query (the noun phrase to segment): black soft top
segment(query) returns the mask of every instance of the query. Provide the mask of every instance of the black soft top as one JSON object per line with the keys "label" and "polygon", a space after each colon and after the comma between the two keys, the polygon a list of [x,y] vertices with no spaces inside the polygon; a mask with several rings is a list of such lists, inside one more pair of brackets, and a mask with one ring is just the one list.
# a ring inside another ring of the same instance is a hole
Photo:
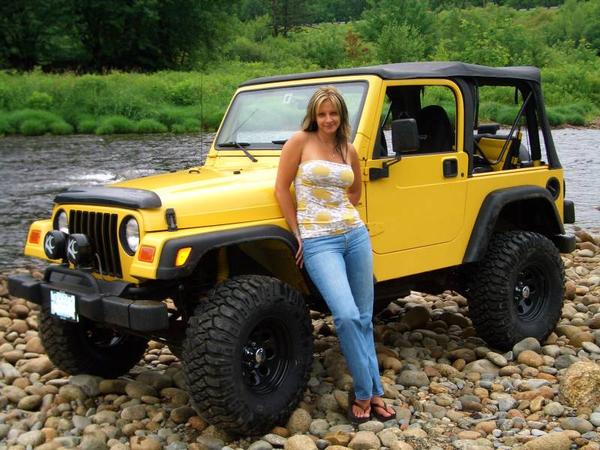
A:
{"label": "black soft top", "polygon": [[357,75],[375,75],[385,79],[440,78],[475,78],[493,83],[499,83],[503,80],[524,80],[540,84],[540,69],[530,66],[493,67],[449,61],[451,62],[414,62],[400,63],[332,70],[257,78],[244,82],[239,86],[245,86],[310,78],[318,78]]}

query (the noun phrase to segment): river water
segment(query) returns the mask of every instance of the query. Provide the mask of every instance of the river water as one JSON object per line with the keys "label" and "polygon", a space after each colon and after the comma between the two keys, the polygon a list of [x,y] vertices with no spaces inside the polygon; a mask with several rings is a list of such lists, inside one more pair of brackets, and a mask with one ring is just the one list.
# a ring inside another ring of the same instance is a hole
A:
{"label": "river water", "polygon": [[[0,269],[40,264],[21,255],[29,224],[34,220],[48,217],[51,210],[54,195],[71,186],[104,184],[202,164],[214,134],[177,136],[164,135],[103,137],[87,135],[66,136],[18,137],[0,138]],[[600,130],[580,129],[562,129],[552,131],[563,167],[566,172],[567,198],[576,202],[576,226],[594,229],[600,228],[600,154],[596,151],[600,146]]]}

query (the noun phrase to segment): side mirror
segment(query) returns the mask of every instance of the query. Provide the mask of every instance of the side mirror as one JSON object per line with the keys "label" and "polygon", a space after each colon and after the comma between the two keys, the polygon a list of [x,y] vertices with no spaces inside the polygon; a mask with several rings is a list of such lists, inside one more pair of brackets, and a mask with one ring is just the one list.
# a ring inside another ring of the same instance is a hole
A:
{"label": "side mirror", "polygon": [[392,121],[392,143],[394,152],[398,155],[405,152],[413,152],[419,150],[419,138],[416,120],[412,118],[406,119],[399,119]]}

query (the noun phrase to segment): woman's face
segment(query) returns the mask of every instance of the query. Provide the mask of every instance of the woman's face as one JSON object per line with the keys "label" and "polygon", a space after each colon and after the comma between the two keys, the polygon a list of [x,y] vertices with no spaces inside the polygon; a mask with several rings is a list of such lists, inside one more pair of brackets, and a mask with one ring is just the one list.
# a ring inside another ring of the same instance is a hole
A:
{"label": "woman's face", "polygon": [[317,116],[316,118],[318,129],[323,132],[328,133],[335,133],[340,125],[340,117],[338,112],[330,100],[325,100],[320,105],[317,110]]}

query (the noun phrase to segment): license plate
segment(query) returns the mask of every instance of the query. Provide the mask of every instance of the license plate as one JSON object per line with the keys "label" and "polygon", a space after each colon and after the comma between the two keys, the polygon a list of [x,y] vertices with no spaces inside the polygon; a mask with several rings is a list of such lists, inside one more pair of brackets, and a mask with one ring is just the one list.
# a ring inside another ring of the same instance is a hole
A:
{"label": "license plate", "polygon": [[76,299],[75,295],[69,294],[61,291],[51,290],[50,293],[50,310],[51,314],[65,320],[78,321],[78,316],[76,310]]}

